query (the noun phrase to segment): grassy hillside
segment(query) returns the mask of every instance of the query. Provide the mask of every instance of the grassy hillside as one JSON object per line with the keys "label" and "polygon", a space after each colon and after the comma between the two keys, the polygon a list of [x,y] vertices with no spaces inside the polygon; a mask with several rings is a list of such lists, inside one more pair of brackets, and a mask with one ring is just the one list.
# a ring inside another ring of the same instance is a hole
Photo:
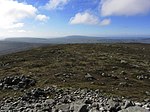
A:
{"label": "grassy hillside", "polygon": [[[6,76],[17,75],[29,75],[37,80],[36,87],[44,87],[50,85],[57,85],[61,87],[65,87],[86,88],[99,89],[103,92],[107,93],[108,95],[123,96],[129,98],[141,100],[139,99],[150,98],[149,94],[150,90],[150,44],[69,44],[67,45],[61,45],[49,46],[12,54],[3,56],[0,57],[0,79]],[[12,91],[5,91],[0,91],[0,97],[6,96],[12,95]],[[88,73],[94,78],[89,81],[85,77],[85,76]],[[139,78],[143,76],[145,78]]]}
{"label": "grassy hillside", "polygon": [[29,43],[21,42],[16,42],[4,41],[0,41],[0,55],[8,54],[16,52],[25,50],[37,47],[44,45],[42,44]]}

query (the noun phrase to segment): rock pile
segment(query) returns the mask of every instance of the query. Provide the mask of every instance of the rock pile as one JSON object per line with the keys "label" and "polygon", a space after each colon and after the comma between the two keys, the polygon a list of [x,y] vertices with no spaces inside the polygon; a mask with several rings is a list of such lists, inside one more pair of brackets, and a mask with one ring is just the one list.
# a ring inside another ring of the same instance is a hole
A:
{"label": "rock pile", "polygon": [[25,93],[23,96],[16,99],[12,98],[5,99],[2,101],[0,101],[0,111],[2,112],[6,112],[10,111],[15,112],[150,112],[150,100],[145,100],[145,101],[141,103],[128,100],[120,98],[109,97],[105,97],[99,90],[81,89],[65,88],[59,88],[55,87],[49,87],[44,89],[38,88],[33,89]]}
{"label": "rock pile", "polygon": [[0,90],[3,89],[11,89],[16,90],[21,89],[25,89],[35,85],[36,81],[30,77],[27,77],[23,75],[21,76],[9,76],[0,80]]}

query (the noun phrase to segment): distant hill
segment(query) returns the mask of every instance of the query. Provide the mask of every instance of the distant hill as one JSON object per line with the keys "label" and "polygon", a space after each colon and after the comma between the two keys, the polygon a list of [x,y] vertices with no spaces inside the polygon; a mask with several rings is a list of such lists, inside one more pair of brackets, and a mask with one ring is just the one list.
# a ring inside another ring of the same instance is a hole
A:
{"label": "distant hill", "polygon": [[122,38],[124,39],[118,38],[120,39],[113,37],[114,38],[110,37],[97,37],[83,36],[73,35],[75,36],[70,36],[55,38],[32,38],[34,37],[28,38],[24,37],[16,38],[6,38],[5,41],[18,42],[36,43],[43,43],[58,44],[76,43],[150,43],[150,38],[127,38],[129,39]]}
{"label": "distant hill", "polygon": [[133,38],[129,39],[113,39],[110,37],[94,37],[86,36],[72,35],[74,36],[70,36],[55,38],[36,38],[30,37],[30,38],[25,37],[15,38],[7,38],[3,41],[0,41],[0,55],[16,52],[29,49],[40,46],[47,44],[67,44],[84,43],[148,43],[149,45],[150,41],[150,38],[141,38],[137,39]]}
{"label": "distant hill", "polygon": [[4,41],[0,41],[0,55],[2,55],[12,53],[21,51],[26,50],[37,47],[44,45],[42,44],[28,43],[22,42],[18,42]]}

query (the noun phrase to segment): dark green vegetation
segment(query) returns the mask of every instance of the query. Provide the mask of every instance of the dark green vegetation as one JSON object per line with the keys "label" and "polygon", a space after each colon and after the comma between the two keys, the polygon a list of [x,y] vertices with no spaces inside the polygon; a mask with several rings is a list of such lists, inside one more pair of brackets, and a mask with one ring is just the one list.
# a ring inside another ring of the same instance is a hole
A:
{"label": "dark green vegetation", "polygon": [[[51,85],[57,85],[61,87],[89,88],[96,89],[98,88],[109,95],[121,96],[138,100],[141,100],[145,98],[150,98],[148,94],[150,91],[150,45],[148,44],[73,44],[67,45],[59,45],[43,47],[21,52],[3,56],[0,57],[0,78],[11,75],[29,75],[37,80],[36,87],[43,87]],[[14,90],[6,90],[0,92],[0,97],[6,96],[13,95]],[[95,78],[89,82],[85,77],[86,73],[90,74]],[[147,77],[140,80],[137,76],[143,77],[141,76]],[[16,94],[22,94],[19,90]]]}

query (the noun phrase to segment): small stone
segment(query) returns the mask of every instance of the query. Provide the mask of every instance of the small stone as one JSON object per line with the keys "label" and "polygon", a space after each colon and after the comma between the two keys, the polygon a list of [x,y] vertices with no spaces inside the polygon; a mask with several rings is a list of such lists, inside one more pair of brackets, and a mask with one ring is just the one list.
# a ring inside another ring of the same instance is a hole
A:
{"label": "small stone", "polygon": [[91,81],[95,80],[95,78],[91,75],[88,73],[85,75],[86,80]]}

